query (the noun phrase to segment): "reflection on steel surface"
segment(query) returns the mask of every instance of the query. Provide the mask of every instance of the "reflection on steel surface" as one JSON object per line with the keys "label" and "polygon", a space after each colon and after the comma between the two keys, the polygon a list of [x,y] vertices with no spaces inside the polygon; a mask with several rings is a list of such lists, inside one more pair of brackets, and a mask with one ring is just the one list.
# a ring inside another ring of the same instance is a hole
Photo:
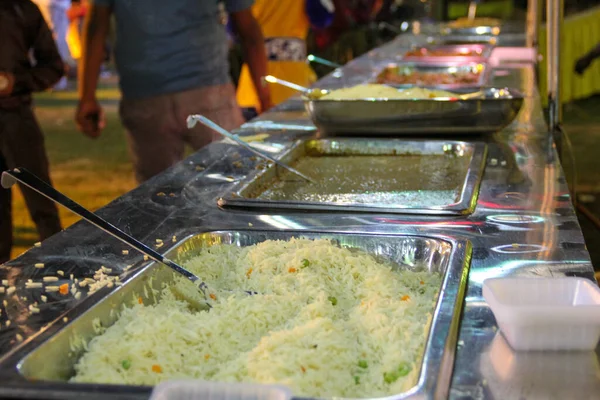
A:
{"label": "reflection on steel surface", "polygon": [[546,250],[545,246],[534,244],[521,244],[516,243],[512,244],[509,244],[498,246],[491,248],[491,250],[500,253],[535,253],[540,252]]}
{"label": "reflection on steel surface", "polygon": [[544,218],[537,216],[522,215],[512,214],[502,214],[500,215],[492,215],[487,217],[487,220],[490,221],[505,224],[522,224],[537,223],[544,222]]}
{"label": "reflection on steel surface", "polygon": [[[169,252],[167,256],[183,263],[196,254],[200,249],[219,244],[232,244],[238,246],[246,246],[269,240],[288,240],[293,237],[326,238],[341,246],[361,249],[373,255],[390,261],[402,269],[410,269],[415,265],[432,273],[440,273],[443,277],[442,286],[435,307],[430,330],[427,336],[419,380],[416,386],[396,397],[413,398],[433,397],[447,393],[451,375],[453,355],[457,340],[458,323],[468,276],[471,248],[469,242],[428,236],[343,234],[307,232],[251,231],[221,231],[201,233],[190,238]],[[158,300],[153,291],[143,289],[148,286],[157,291],[173,279],[173,272],[157,264],[151,264],[138,273],[116,292],[96,304],[88,302],[72,309],[67,315],[71,323],[57,333],[53,328],[43,333],[1,362],[0,367],[18,368],[20,376],[12,376],[13,382],[23,382],[25,378],[41,381],[53,381],[51,387],[62,392],[61,398],[81,398],[93,391],[102,393],[106,398],[117,397],[126,392],[137,398],[147,396],[151,388],[136,386],[113,386],[111,391],[107,385],[96,384],[90,385],[76,384],[64,382],[74,374],[74,364],[84,351],[85,344],[98,333],[93,330],[94,320],[98,319],[104,327],[112,325],[119,316],[113,310],[141,296],[144,305],[153,304]]]}
{"label": "reflection on steel surface", "polygon": [[593,399],[600,391],[600,369],[598,355],[594,352],[514,352],[506,341],[501,332],[497,332],[489,348],[484,351],[481,358],[480,367],[484,378],[489,383],[490,397],[498,399],[513,399],[522,397],[524,393],[536,393],[535,398],[576,399]]}

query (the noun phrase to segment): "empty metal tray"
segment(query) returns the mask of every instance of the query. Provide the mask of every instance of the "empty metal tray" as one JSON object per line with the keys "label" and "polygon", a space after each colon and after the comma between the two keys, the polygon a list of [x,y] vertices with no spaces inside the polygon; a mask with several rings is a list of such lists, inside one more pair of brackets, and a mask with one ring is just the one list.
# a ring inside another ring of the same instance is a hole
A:
{"label": "empty metal tray", "polygon": [[[342,246],[361,249],[376,256],[386,258],[403,269],[418,266],[443,277],[428,336],[424,340],[425,344],[419,380],[411,390],[386,398],[391,399],[446,397],[449,389],[461,310],[467,280],[471,251],[470,242],[432,236],[388,235],[371,235],[355,233],[283,232],[265,231],[218,231],[203,233],[189,238],[167,253],[167,257],[183,262],[196,254],[199,249],[219,244],[232,244],[238,246],[247,246],[267,240],[288,240],[293,237],[327,238]],[[152,388],[143,386],[68,383],[68,379],[73,376],[75,364],[84,351],[81,346],[72,346],[72,342],[87,343],[96,335],[92,325],[95,319],[107,328],[119,318],[113,309],[141,296],[145,304],[152,304],[158,300],[147,287],[158,289],[173,279],[173,271],[161,265],[152,263],[127,280],[124,285],[111,291],[99,301],[93,302],[94,298],[88,298],[66,314],[68,324],[62,323],[62,318],[54,322],[38,335],[25,342],[0,360],[0,397],[71,399],[148,399]]]}
{"label": "empty metal tray", "polygon": [[286,209],[290,211],[340,211],[445,215],[462,215],[470,213],[474,210],[486,152],[485,144],[450,141],[410,141],[395,139],[342,138],[298,141],[290,150],[281,156],[281,160],[296,167],[319,182],[316,186],[287,173],[278,166],[272,165],[249,176],[218,201],[219,206],[268,209]]}

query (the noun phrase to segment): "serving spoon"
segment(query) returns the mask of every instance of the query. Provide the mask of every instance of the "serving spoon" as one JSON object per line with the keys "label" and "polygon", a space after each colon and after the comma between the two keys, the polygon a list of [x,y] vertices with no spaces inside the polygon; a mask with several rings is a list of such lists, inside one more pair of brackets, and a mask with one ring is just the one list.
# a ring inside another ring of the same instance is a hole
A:
{"label": "serving spoon", "polygon": [[17,168],[3,172],[1,178],[1,186],[7,189],[13,186],[17,181],[55,202],[63,206],[92,224],[157,262],[165,265],[186,278],[193,283],[200,290],[203,295],[205,300],[205,304],[200,304],[201,308],[209,309],[213,307],[208,303],[207,293],[208,285],[197,276],[190,271],[152,249],[87,209],[54,188],[24,168]]}
{"label": "serving spoon", "polygon": [[302,86],[286,80],[281,79],[271,75],[267,75],[262,78],[264,81],[281,85],[303,93],[306,97],[312,100],[315,100],[329,93],[329,91],[324,89],[313,89]]}
{"label": "serving spoon", "polygon": [[316,183],[313,179],[309,177],[297,170],[261,151],[254,148],[242,140],[236,135],[229,132],[208,118],[202,115],[191,115],[187,117],[187,125],[189,129],[193,128],[197,123],[201,123],[244,148],[265,159],[272,162],[311,183]]}

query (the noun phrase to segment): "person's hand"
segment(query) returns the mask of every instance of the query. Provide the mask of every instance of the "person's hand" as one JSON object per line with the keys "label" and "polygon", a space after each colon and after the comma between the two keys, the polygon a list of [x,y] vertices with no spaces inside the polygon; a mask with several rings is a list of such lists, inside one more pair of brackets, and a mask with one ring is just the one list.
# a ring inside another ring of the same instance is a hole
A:
{"label": "person's hand", "polygon": [[10,96],[13,92],[15,80],[15,78],[13,74],[9,72],[4,72],[0,71],[0,97],[6,97]]}
{"label": "person's hand", "polygon": [[96,138],[100,136],[102,130],[105,126],[104,112],[96,99],[86,101],[84,100],[80,101],[77,108],[75,117],[78,129],[83,133],[91,138]]}
{"label": "person's hand", "polygon": [[575,67],[575,70],[578,75],[582,75],[585,70],[590,66],[592,60],[587,55],[577,60]]}
{"label": "person's hand", "polygon": [[273,107],[273,102],[272,104],[270,89],[266,83],[267,82],[261,82],[261,84],[259,88],[258,89],[258,93],[257,93],[260,104],[260,112],[264,112]]}

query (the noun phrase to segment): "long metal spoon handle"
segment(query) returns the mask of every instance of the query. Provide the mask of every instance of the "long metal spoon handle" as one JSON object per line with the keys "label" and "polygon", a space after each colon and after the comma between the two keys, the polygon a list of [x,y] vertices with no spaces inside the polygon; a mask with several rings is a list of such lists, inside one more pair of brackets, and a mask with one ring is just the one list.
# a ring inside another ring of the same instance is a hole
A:
{"label": "long metal spoon handle", "polygon": [[17,181],[68,209],[109,234],[146,255],[153,260],[166,265],[193,282],[196,283],[203,292],[206,286],[197,276],[129,235],[61,193],[24,168],[16,168],[2,173],[1,183],[4,188],[10,188]]}
{"label": "long metal spoon handle", "polygon": [[188,128],[192,128],[197,122],[199,122],[212,129],[218,133],[233,141],[257,155],[270,161],[287,170],[311,183],[315,183],[314,180],[293,168],[262,152],[257,150],[242,140],[236,135],[232,134],[211,120],[201,115],[191,115],[187,117],[187,124]]}
{"label": "long metal spoon handle", "polygon": [[343,66],[320,57],[314,55],[310,53],[307,57],[307,61],[317,63],[334,68],[340,68]]}
{"label": "long metal spoon handle", "polygon": [[263,77],[263,78],[266,82],[279,84],[306,94],[310,92],[310,89],[306,87],[284,80],[275,77],[271,75],[268,75]]}

